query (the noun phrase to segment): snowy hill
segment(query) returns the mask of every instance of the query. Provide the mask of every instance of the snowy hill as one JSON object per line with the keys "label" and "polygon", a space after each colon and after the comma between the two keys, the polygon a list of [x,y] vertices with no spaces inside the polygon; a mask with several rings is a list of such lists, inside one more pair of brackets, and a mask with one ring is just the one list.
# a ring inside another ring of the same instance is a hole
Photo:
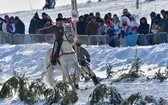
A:
{"label": "snowy hill", "polygon": [[[107,45],[99,46],[89,46],[83,45],[89,52],[91,56],[91,67],[98,77],[102,78],[106,78],[106,64],[112,65],[114,71],[117,72],[113,78],[109,79],[103,79],[100,83],[110,85],[112,81],[122,74],[129,71],[131,67],[133,59],[135,55],[137,48],[138,56],[142,61],[141,69],[146,76],[136,80],[133,82],[126,82],[112,83],[122,95],[124,98],[128,98],[131,94],[139,92],[143,95],[150,95],[154,96],[154,98],[158,99],[161,97],[168,100],[168,80],[163,81],[162,83],[157,80],[146,81],[146,77],[154,74],[161,68],[162,73],[168,65],[168,44],[164,43],[159,45],[149,46],[143,46],[112,48]],[[52,44],[42,43],[38,43],[36,44],[12,45],[5,44],[0,46],[0,68],[1,70],[0,75],[0,79],[1,79],[0,83],[4,83],[8,79],[13,76],[13,70],[21,73],[25,73],[26,77],[29,77],[30,80],[34,80],[41,77],[42,73],[45,72],[44,57],[45,53],[48,48],[52,48]],[[139,13],[139,17],[147,16],[149,21],[149,13],[152,11],[159,13],[161,9],[168,10],[167,6],[168,2],[167,0],[156,0],[150,3],[141,1],[142,5],[140,10],[135,10],[133,5],[135,0],[117,0],[113,1],[107,0],[109,1],[99,3],[95,2],[91,3],[81,4],[78,5],[80,14],[90,13],[91,12],[95,13],[99,10],[103,17],[105,13],[110,12],[113,14],[115,13],[121,15],[123,8],[128,8],[131,13]],[[94,84],[91,80],[85,83],[82,79],[79,84],[80,88],[87,86],[92,87],[85,91],[77,91],[79,99],[76,105],[86,105],[88,101],[88,97],[94,88]],[[19,16],[26,26],[26,30],[28,29],[29,23],[35,12],[38,11],[40,15],[43,11],[39,10],[32,10],[34,11],[29,11],[10,13],[9,16]],[[67,6],[59,7],[53,10],[45,10],[50,16],[54,21],[58,13],[62,13],[66,17],[71,17],[71,6],[69,5]],[[19,100],[18,97],[11,97],[13,98],[1,99],[0,101],[0,105],[24,105],[24,103]],[[62,73],[59,71],[55,71],[55,79],[62,79]],[[42,105],[44,102],[44,100],[40,100],[40,101],[34,105]],[[2,13],[0,16],[5,16]]]}

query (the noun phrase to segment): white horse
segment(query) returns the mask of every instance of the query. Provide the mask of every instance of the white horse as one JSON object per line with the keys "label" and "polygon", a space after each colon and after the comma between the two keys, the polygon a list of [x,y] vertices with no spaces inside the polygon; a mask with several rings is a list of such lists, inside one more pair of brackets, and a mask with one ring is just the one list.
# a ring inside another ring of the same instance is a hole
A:
{"label": "white horse", "polygon": [[[48,78],[50,84],[53,85],[54,81],[53,75],[53,71],[54,69],[59,70],[61,70],[63,74],[63,81],[65,82],[69,82],[72,87],[73,90],[75,90],[75,86],[79,86],[78,85],[80,78],[80,73],[81,73],[80,71],[81,69],[78,63],[77,56],[77,55],[73,49],[72,46],[72,42],[71,42],[73,35],[72,37],[72,33],[71,29],[73,29],[68,25],[70,24],[65,24],[64,27],[64,32],[63,41],[60,52],[59,57],[59,64],[57,61],[57,64],[55,66],[51,65],[50,61],[50,57],[52,52],[52,48],[48,50],[47,50],[45,58],[45,62],[46,68],[48,75],[47,74]],[[73,81],[70,76],[69,73],[70,68],[75,70],[75,80]]]}

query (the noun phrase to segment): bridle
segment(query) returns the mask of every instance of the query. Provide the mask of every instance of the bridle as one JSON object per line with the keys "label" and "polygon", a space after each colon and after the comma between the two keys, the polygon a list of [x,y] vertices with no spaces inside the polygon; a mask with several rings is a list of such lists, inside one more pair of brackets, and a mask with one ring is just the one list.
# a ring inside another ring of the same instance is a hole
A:
{"label": "bridle", "polygon": [[[64,34],[66,39],[63,40],[65,41],[72,42],[73,37],[74,38],[72,29],[68,24],[67,26],[69,27],[64,28]],[[65,31],[65,29],[66,29],[66,30]]]}

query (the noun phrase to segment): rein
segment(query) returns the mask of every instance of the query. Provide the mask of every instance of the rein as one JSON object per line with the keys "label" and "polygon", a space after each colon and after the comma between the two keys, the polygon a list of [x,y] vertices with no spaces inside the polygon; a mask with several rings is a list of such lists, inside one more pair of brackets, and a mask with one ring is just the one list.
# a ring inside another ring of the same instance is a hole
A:
{"label": "rein", "polygon": [[67,52],[69,53],[64,53],[60,54],[59,58],[60,57],[63,55],[66,55],[75,54],[75,52]]}
{"label": "rein", "polygon": [[[70,52],[63,52],[62,49],[61,50],[62,53],[59,55],[59,59],[62,55],[66,55],[75,54],[75,52],[74,51]],[[70,44],[70,41],[68,40],[62,40],[65,42],[69,42]]]}

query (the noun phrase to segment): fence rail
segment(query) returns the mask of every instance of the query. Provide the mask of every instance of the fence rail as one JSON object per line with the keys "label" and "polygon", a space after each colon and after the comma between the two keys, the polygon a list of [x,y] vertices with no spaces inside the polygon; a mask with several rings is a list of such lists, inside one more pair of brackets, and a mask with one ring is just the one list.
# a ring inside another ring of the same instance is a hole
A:
{"label": "fence rail", "polygon": [[[53,43],[55,38],[53,34],[10,34],[2,32],[0,32],[0,44],[6,44],[4,43],[13,44],[28,44],[41,43],[45,42],[49,43]],[[162,33],[157,33],[145,34],[147,35],[141,34],[137,35],[137,41],[138,45],[144,45],[155,44],[164,43],[168,43],[168,33],[164,32],[160,32]],[[105,44],[109,44],[114,37],[109,37],[109,35],[78,35],[80,40],[81,40],[82,44],[90,45]],[[130,36],[135,36],[133,35],[127,35]]]}

